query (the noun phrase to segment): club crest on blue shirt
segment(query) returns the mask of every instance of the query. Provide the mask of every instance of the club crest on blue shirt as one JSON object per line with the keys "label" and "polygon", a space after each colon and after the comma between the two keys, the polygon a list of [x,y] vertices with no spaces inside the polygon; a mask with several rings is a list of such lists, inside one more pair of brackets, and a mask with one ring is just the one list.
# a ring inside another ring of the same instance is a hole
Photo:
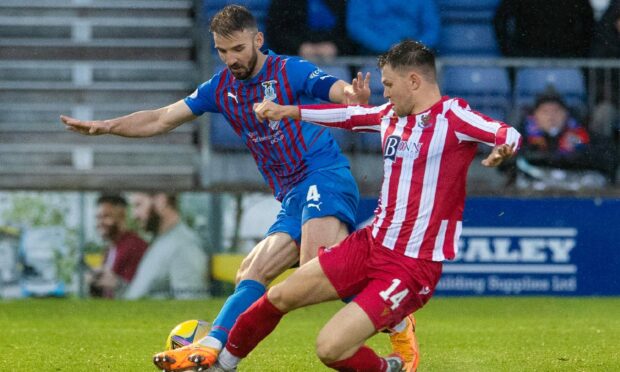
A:
{"label": "club crest on blue shirt", "polygon": [[[275,84],[277,84],[277,80],[271,80],[260,83],[264,89],[264,99],[266,100],[273,101],[277,98],[275,90]],[[279,125],[279,121],[275,121],[271,120],[273,121],[269,121],[269,126],[271,130],[275,131],[278,129]]]}
{"label": "club crest on blue shirt", "polygon": [[277,80],[271,80],[260,83],[264,89],[264,99],[269,100],[274,100],[277,98],[275,90],[275,84],[277,84]]}

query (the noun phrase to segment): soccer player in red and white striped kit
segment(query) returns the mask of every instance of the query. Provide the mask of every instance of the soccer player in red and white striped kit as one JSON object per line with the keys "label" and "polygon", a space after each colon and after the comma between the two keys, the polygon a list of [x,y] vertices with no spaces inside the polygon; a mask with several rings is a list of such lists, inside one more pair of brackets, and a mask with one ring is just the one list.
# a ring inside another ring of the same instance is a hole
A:
{"label": "soccer player in red and white striped kit", "polygon": [[494,167],[514,154],[521,142],[521,135],[512,127],[472,110],[463,99],[442,97],[436,79],[434,54],[421,43],[408,40],[395,45],[379,59],[385,96],[390,102],[378,107],[335,105],[282,106],[268,101],[255,105],[255,112],[259,119],[279,120],[285,117],[356,131],[379,131],[381,135],[384,163],[384,175],[379,204],[372,225],[355,232],[334,247],[323,249],[319,256],[300,268],[284,282],[273,287],[238,319],[214,369],[230,371],[273,330],[284,314],[297,308],[325,301],[355,296],[353,300],[334,315],[319,333],[316,352],[324,365],[340,371],[400,371],[407,368],[399,355],[381,357],[363,343],[378,331],[392,327],[425,304],[433,294],[442,271],[442,261],[455,258],[462,226],[462,213],[464,208],[467,171],[477,151],[477,143],[484,143],[494,148],[482,162],[483,166]]}

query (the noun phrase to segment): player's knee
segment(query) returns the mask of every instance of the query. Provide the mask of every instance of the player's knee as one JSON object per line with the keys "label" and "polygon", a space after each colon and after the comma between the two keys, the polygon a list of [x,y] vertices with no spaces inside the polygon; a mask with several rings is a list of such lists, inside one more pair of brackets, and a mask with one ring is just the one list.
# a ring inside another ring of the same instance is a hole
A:
{"label": "player's knee", "polygon": [[269,300],[275,307],[284,312],[289,312],[297,308],[300,301],[297,297],[293,291],[289,291],[285,286],[277,285],[269,290],[268,295]]}
{"label": "player's knee", "polygon": [[337,343],[335,339],[331,337],[322,331],[319,335],[316,342],[316,353],[319,358],[323,363],[327,365],[335,362],[342,359],[342,352]]}
{"label": "player's knee", "polygon": [[236,284],[244,280],[254,280],[266,285],[272,280],[267,277],[266,273],[260,267],[254,259],[246,257],[242,262],[236,274]]}

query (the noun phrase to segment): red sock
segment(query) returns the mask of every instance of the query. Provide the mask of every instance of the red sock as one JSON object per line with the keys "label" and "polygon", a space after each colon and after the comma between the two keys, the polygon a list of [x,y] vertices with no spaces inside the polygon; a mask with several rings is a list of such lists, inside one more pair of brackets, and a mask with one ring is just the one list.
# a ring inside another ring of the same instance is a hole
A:
{"label": "red sock", "polygon": [[385,359],[380,357],[370,348],[366,346],[362,346],[355,354],[348,358],[326,365],[331,368],[343,372],[384,372],[387,367]]}
{"label": "red sock", "polygon": [[281,319],[285,314],[275,307],[267,298],[267,294],[265,294],[249,308],[239,316],[229,335],[228,341],[225,348],[233,355],[240,358],[244,358],[265,338],[273,331]]}

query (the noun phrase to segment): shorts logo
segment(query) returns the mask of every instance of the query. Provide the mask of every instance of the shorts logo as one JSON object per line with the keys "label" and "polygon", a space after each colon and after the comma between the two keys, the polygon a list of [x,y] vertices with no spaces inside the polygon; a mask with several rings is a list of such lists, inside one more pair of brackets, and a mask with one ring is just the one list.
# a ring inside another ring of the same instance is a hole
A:
{"label": "shorts logo", "polygon": [[320,205],[323,203],[321,202],[317,203],[308,203],[308,208],[314,207],[315,208],[320,211]]}
{"label": "shorts logo", "polygon": [[429,287],[428,286],[424,286],[418,293],[420,295],[428,295],[431,291]]}
{"label": "shorts logo", "polygon": [[384,308],[380,316],[382,317],[386,317],[386,316],[390,315],[391,312],[389,308],[388,307],[384,307]]}

